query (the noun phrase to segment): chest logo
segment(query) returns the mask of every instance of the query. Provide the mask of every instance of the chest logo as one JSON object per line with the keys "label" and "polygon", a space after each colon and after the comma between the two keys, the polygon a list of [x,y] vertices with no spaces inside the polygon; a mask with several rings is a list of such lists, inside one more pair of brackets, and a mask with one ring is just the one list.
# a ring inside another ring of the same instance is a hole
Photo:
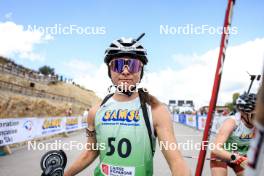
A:
{"label": "chest logo", "polygon": [[117,110],[110,110],[106,111],[103,117],[102,116],[102,121],[107,122],[107,121],[111,121],[118,122],[116,121],[123,122],[138,122],[140,120],[139,111],[140,110],[132,110],[128,111],[128,109],[119,109]]}

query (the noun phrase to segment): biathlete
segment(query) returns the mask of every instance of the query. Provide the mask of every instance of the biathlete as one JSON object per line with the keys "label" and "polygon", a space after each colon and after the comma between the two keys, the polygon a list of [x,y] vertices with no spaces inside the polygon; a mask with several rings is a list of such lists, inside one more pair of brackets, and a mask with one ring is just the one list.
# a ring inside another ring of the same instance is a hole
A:
{"label": "biathlete", "polygon": [[235,116],[231,116],[224,121],[219,129],[214,141],[215,147],[211,154],[211,158],[221,159],[219,160],[211,160],[210,163],[211,168],[211,172],[213,176],[227,176],[227,167],[231,167],[233,169],[237,176],[240,176],[244,174],[244,170],[247,164],[247,153],[249,149],[250,142],[254,136],[255,132],[255,128],[253,122],[255,114],[256,94],[252,93],[245,93],[240,95],[236,102],[236,106],[238,111]]}
{"label": "biathlete", "polygon": [[[89,114],[87,119],[88,123],[87,134],[88,137],[87,144],[106,144],[99,150],[85,150],[71,166],[65,171],[65,176],[72,176],[77,174],[89,165],[99,156],[100,161],[93,174],[96,176],[106,175],[125,176],[149,176],[153,175],[153,157],[155,150],[156,137],[161,141],[165,141],[169,143],[176,143],[175,136],[173,130],[170,114],[167,108],[156,98],[143,89],[138,89],[137,85],[141,80],[144,74],[144,68],[148,61],[146,49],[138,42],[142,35],[137,40],[124,38],[113,41],[107,49],[105,53],[104,61],[108,68],[108,75],[116,89],[115,94],[110,94],[99,104],[90,109]],[[178,150],[163,149],[162,151],[168,163],[173,176],[186,176],[191,174],[183,158]]]}

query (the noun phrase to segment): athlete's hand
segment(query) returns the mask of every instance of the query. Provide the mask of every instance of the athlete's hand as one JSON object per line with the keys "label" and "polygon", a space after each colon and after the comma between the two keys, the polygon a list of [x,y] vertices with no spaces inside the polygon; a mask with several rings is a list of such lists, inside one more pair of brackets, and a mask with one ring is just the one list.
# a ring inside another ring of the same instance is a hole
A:
{"label": "athlete's hand", "polygon": [[240,164],[240,166],[244,168],[244,170],[247,166],[248,161],[246,157],[243,157],[243,160]]}
{"label": "athlete's hand", "polygon": [[237,157],[239,157],[233,162],[238,165],[239,165],[244,168],[246,168],[247,164],[247,157],[242,156],[238,155]]}

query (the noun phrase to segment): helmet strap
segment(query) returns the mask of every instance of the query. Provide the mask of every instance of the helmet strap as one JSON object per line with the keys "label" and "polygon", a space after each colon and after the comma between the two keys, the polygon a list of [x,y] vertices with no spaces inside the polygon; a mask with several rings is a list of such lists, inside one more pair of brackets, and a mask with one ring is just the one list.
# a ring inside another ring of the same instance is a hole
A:
{"label": "helmet strap", "polygon": [[120,90],[122,89],[118,88],[118,93],[123,94],[129,97],[133,95],[131,94],[133,94],[135,89],[136,89],[136,86],[133,86],[131,91],[127,90]]}
{"label": "helmet strap", "polygon": [[245,112],[246,116],[242,116],[243,121],[247,124],[248,127],[253,127],[254,125],[249,122],[249,118],[252,118],[250,117],[249,117],[247,113],[246,114]]}
{"label": "helmet strap", "polygon": [[141,82],[142,77],[143,79],[144,71],[144,66],[143,66],[141,71],[140,80],[139,82]]}
{"label": "helmet strap", "polygon": [[111,80],[111,74],[110,69],[108,64],[108,75]]}

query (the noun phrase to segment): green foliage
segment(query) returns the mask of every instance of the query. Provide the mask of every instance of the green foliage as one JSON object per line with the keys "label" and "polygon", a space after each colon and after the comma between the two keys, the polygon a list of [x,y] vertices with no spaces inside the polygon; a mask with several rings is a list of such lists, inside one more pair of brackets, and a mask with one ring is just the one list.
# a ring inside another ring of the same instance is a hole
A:
{"label": "green foliage", "polygon": [[239,93],[234,93],[232,97],[233,102],[232,100],[233,104],[235,104],[237,99],[240,95]]}
{"label": "green foliage", "polygon": [[234,110],[235,109],[235,105],[237,98],[241,95],[238,93],[233,93],[232,98],[232,102],[228,102],[224,105],[227,106],[230,112]]}
{"label": "green foliage", "polygon": [[39,68],[39,72],[42,73],[42,74],[47,76],[48,75],[54,75],[55,73],[55,72],[54,68],[50,68],[52,67],[45,65]]}
{"label": "green foliage", "polygon": [[233,103],[229,102],[224,105],[228,108],[228,109],[230,112],[234,110],[234,108],[235,108]]}

